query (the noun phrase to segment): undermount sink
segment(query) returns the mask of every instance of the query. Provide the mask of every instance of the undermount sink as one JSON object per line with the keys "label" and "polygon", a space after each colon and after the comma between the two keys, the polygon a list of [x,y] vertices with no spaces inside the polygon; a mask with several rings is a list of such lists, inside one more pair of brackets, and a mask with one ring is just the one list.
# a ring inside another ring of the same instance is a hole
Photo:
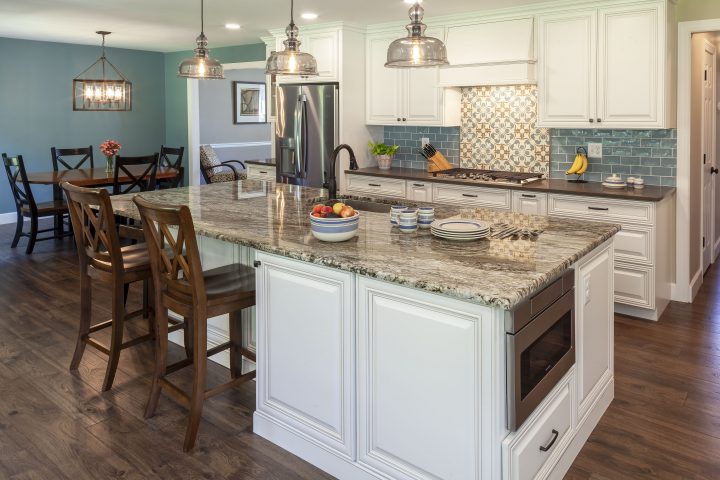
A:
{"label": "undermount sink", "polygon": [[[342,199],[342,198],[338,200],[355,209],[362,212],[389,213],[391,209],[391,204],[370,201],[349,199]],[[331,207],[335,202],[329,201],[325,203]]]}

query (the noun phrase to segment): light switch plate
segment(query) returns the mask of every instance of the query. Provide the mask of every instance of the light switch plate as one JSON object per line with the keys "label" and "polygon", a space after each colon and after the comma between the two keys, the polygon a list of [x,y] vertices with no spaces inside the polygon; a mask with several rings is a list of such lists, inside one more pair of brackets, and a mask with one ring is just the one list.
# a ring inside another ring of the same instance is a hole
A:
{"label": "light switch plate", "polygon": [[426,145],[430,143],[429,138],[425,137],[421,139],[421,147],[425,147]]}
{"label": "light switch plate", "polygon": [[602,158],[603,154],[603,147],[602,143],[589,143],[588,146],[588,157],[591,158]]}

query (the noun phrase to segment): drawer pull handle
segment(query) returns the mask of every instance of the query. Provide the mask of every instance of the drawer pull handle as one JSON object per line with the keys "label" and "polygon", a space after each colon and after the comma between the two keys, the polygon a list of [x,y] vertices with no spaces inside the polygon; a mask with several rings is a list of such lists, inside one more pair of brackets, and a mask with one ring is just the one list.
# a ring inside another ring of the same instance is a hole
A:
{"label": "drawer pull handle", "polygon": [[426,185],[422,184],[415,183],[414,185],[413,183],[413,186],[418,187],[423,187]]}
{"label": "drawer pull handle", "polygon": [[559,435],[559,433],[557,430],[553,429],[552,431],[553,437],[549,444],[545,446],[541,446],[539,447],[540,451],[545,452],[546,452],[552,448],[557,439]]}
{"label": "drawer pull handle", "polygon": [[258,172],[261,174],[266,174],[269,172],[263,171]]}
{"label": "drawer pull handle", "polygon": [[588,208],[589,210],[602,211],[607,211],[610,209],[606,207],[595,207],[589,206]]}
{"label": "drawer pull handle", "polygon": [[369,183],[368,186],[375,187],[380,187],[383,185],[379,184]]}
{"label": "drawer pull handle", "polygon": [[467,194],[463,193],[462,196],[472,198],[476,198],[479,196],[477,195],[471,194]]}
{"label": "drawer pull handle", "polygon": [[520,195],[524,198],[537,198],[537,196],[535,195],[525,194]]}

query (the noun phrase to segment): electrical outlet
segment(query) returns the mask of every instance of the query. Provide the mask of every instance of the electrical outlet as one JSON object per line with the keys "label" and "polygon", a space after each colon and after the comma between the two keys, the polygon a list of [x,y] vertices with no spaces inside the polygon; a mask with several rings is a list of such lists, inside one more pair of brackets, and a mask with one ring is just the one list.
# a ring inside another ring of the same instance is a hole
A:
{"label": "electrical outlet", "polygon": [[585,305],[589,304],[591,300],[591,295],[590,280],[589,278],[585,278],[585,282],[584,288],[585,292],[584,293]]}
{"label": "electrical outlet", "polygon": [[424,147],[430,143],[429,138],[425,137],[421,139],[421,147]]}
{"label": "electrical outlet", "polygon": [[588,157],[591,158],[602,158],[603,154],[603,152],[602,143],[589,143],[588,146]]}

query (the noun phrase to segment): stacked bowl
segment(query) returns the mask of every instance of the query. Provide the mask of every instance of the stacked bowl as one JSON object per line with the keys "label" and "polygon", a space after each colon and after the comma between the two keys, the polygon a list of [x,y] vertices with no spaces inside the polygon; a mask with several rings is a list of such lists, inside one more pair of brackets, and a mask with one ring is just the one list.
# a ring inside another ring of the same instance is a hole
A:
{"label": "stacked bowl", "polygon": [[328,242],[341,242],[349,240],[355,236],[359,227],[359,212],[356,211],[353,216],[345,218],[329,218],[315,217],[310,214],[311,231],[314,237],[321,241]]}

